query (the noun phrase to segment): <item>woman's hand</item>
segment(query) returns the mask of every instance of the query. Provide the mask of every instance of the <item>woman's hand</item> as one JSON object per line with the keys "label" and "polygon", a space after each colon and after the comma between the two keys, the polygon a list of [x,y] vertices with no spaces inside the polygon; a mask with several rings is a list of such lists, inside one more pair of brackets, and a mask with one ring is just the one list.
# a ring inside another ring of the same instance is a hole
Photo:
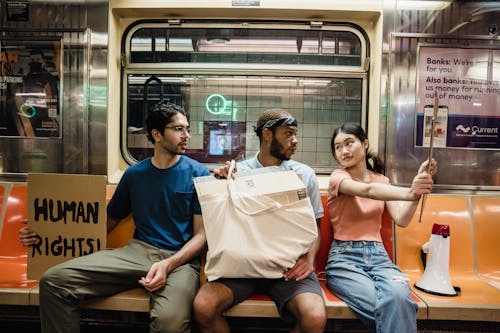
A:
{"label": "woman's hand", "polygon": [[418,170],[418,174],[421,174],[422,172],[426,172],[432,176],[434,176],[437,172],[438,168],[437,167],[437,163],[433,158],[430,162],[427,160],[422,163]]}
{"label": "woman's hand", "polygon": [[411,185],[410,192],[413,196],[414,200],[416,200],[420,199],[421,195],[430,193],[431,192],[433,183],[432,176],[425,171],[424,172],[417,174],[414,178]]}
{"label": "woman's hand", "polygon": [[432,190],[433,182],[432,178],[437,172],[437,163],[433,158],[430,162],[427,160],[423,162],[419,168],[417,175],[413,179],[410,191],[413,195],[416,201],[424,194],[428,194]]}

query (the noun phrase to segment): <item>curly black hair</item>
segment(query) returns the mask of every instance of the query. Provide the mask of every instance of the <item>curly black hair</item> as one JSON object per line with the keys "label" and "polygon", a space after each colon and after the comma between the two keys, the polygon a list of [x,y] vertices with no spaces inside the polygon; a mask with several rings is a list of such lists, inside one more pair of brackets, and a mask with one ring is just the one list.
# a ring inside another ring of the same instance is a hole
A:
{"label": "curly black hair", "polygon": [[184,108],[178,105],[168,102],[162,102],[164,103],[159,103],[153,106],[149,112],[145,120],[147,132],[147,137],[150,142],[154,144],[155,143],[154,139],[152,135],[152,130],[155,129],[162,133],[167,125],[171,122],[171,118],[176,114],[181,114],[185,116],[189,120],[188,115]]}

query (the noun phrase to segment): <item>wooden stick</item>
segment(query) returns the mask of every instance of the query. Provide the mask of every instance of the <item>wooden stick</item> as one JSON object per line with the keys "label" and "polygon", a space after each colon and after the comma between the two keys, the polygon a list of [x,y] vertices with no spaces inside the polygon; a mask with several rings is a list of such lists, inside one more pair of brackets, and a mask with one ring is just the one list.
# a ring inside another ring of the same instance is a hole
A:
{"label": "wooden stick", "polygon": [[[431,121],[431,131],[428,160],[427,171],[428,172],[430,172],[430,165],[433,155],[433,148],[434,138],[435,124],[437,117],[438,110],[439,106],[439,101],[437,92],[435,92],[434,105],[433,109],[433,113]],[[422,201],[420,209],[419,222],[420,224],[421,222],[424,209],[427,197],[426,193],[422,197]]]}

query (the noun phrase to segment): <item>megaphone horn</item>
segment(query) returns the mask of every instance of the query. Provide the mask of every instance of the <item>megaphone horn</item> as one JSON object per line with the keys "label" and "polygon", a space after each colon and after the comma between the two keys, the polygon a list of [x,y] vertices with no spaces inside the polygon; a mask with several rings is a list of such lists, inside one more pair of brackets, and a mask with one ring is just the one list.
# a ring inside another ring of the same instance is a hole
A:
{"label": "megaphone horn", "polygon": [[458,296],[457,292],[451,283],[449,272],[450,235],[450,229],[448,225],[434,224],[432,229],[432,233],[429,241],[422,246],[423,252],[427,253],[427,260],[424,273],[422,277],[414,286],[420,290],[429,293],[442,296]]}

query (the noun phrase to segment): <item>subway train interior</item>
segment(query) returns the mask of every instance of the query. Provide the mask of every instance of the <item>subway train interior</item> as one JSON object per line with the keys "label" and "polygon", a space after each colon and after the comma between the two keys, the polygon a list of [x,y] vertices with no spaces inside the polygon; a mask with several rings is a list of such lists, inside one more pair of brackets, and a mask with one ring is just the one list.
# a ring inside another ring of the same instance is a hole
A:
{"label": "subway train interior", "polygon": [[[308,0],[167,0],[1,0],[0,19],[0,332],[40,332],[38,281],[27,276],[27,248],[19,244],[18,231],[28,219],[29,179],[31,174],[83,175],[106,176],[107,199],[127,168],[153,154],[153,146],[146,137],[145,118],[152,105],[166,101],[183,106],[189,115],[191,134],[186,155],[214,170],[230,160],[242,160],[256,155],[260,144],[253,127],[263,110],[282,107],[298,121],[297,148],[292,158],[314,169],[325,208],[330,174],[340,166],[332,154],[331,141],[333,130],[348,121],[362,126],[367,132],[370,148],[385,163],[385,174],[393,185],[408,187],[421,163],[432,156],[440,166],[431,191],[407,228],[398,228],[391,220],[381,231],[387,233],[384,244],[393,261],[406,273],[417,308],[418,332],[500,332],[500,131],[500,2],[464,0]],[[141,289],[83,304],[82,308],[82,332],[148,332],[148,297]],[[421,261],[422,246],[429,238],[436,223],[450,228],[449,268],[444,268],[460,292],[454,298],[421,292],[414,285],[425,271]],[[269,298],[253,297],[225,313],[233,332],[288,332]],[[325,332],[367,332],[346,304],[324,290],[328,317]],[[121,244],[134,231],[122,230],[108,237],[108,244]],[[316,272],[324,279],[324,263],[318,254]],[[327,255],[331,236],[322,240]]]}

